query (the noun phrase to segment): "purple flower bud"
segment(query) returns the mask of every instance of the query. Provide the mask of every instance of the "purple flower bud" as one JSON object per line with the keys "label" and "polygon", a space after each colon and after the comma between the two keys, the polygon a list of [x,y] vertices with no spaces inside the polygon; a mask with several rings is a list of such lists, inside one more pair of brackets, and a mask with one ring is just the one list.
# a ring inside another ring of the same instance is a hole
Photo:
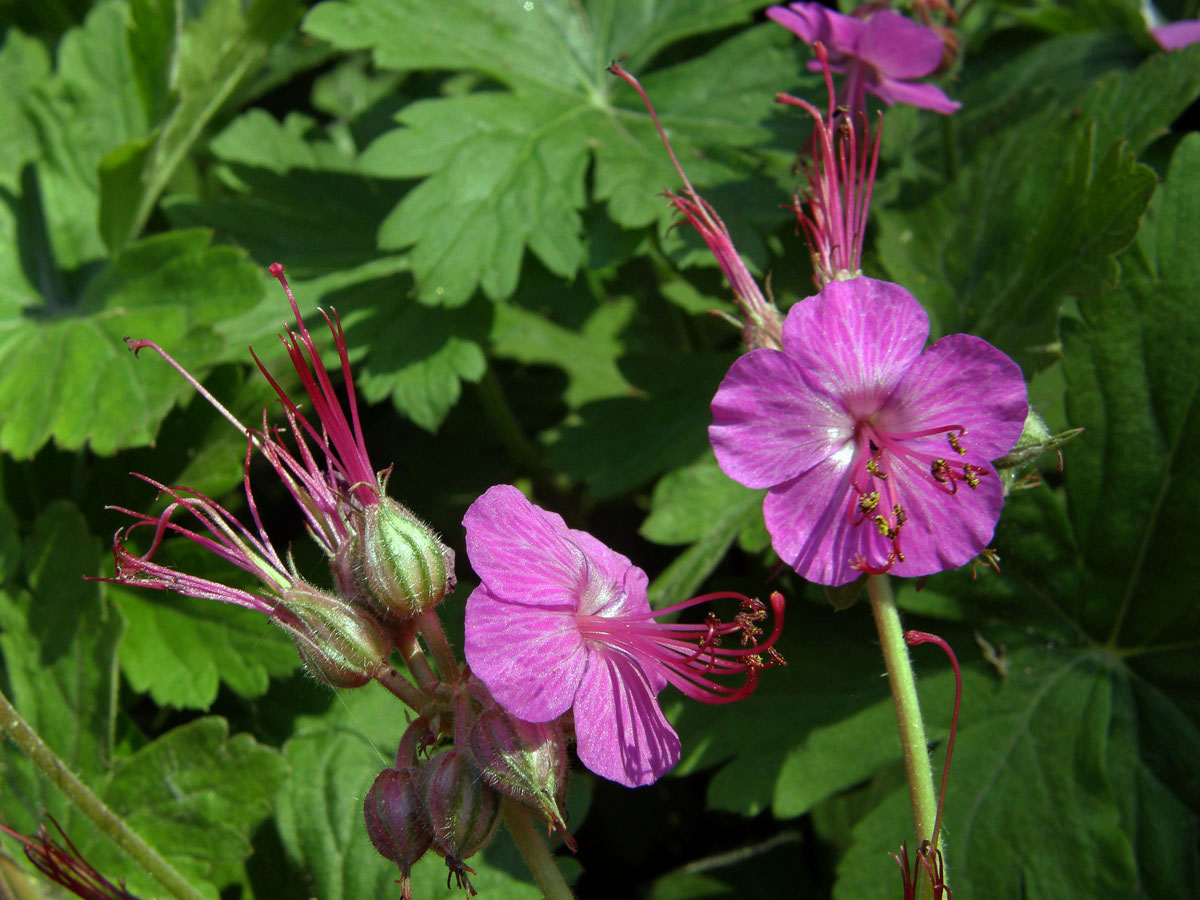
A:
{"label": "purple flower bud", "polygon": [[374,846],[381,855],[399,865],[401,876],[399,880],[403,900],[412,900],[410,877],[411,868],[429,849],[431,842],[429,831],[420,812],[415,769],[385,769],[379,774],[369,790],[364,801],[364,815],[368,834]]}
{"label": "purple flower bud", "polygon": [[575,841],[566,831],[564,813],[569,767],[562,728],[556,722],[530,723],[506,714],[498,709],[490,709],[483,712],[472,726],[469,737],[469,749],[485,783],[501,794],[531,810],[552,827],[559,830],[573,853],[576,848]]}
{"label": "purple flower bud", "polygon": [[402,505],[384,496],[380,503],[366,509],[362,553],[363,569],[373,599],[384,611],[403,618],[408,618],[439,603],[447,591],[454,589],[453,552],[445,547],[429,527]]}
{"label": "purple flower bud", "polygon": [[334,687],[359,687],[368,682],[385,663],[391,647],[379,625],[369,614],[337,597],[309,586],[302,586],[284,591],[278,608],[273,614],[273,620],[291,635],[299,653],[308,669],[321,680]]}
{"label": "purple flower bud", "polygon": [[465,889],[470,897],[477,894],[466,875],[475,873],[463,861],[491,843],[498,820],[500,797],[483,783],[466,755],[457,749],[444,751],[428,760],[421,769],[420,800],[429,826],[433,847],[445,857],[450,875],[454,876],[459,887]]}

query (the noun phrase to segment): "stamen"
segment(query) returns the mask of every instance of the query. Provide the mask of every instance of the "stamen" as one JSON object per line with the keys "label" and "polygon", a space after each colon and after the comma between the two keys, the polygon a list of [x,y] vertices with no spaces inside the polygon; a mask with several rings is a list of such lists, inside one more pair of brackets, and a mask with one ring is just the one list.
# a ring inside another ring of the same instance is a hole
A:
{"label": "stamen", "polygon": [[887,474],[881,471],[878,461],[875,457],[871,457],[866,463],[866,468],[869,473],[881,479],[887,479]]}

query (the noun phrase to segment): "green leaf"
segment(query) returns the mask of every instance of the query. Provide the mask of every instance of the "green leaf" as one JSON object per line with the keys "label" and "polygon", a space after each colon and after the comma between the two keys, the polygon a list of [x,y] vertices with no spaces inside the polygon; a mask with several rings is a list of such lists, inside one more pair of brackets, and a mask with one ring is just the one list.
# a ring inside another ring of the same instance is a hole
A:
{"label": "green leaf", "polygon": [[366,308],[366,316],[356,316],[347,327],[347,341],[354,347],[370,346],[371,353],[355,374],[362,395],[371,403],[390,397],[395,407],[423,428],[434,432],[460,398],[462,381],[478,382],[486,369],[486,359],[482,348],[490,323],[491,305],[479,302],[460,309],[431,308],[404,296],[402,281],[392,278],[356,285],[347,291],[345,304],[336,292],[327,298],[343,309]]}
{"label": "green leaf", "polygon": [[251,854],[250,835],[271,812],[271,799],[286,780],[287,766],[281,755],[244,734],[231,737],[226,720],[211,716],[174,729],[116,765],[103,800],[148,840],[183,874],[220,886],[238,881],[244,861]]}
{"label": "green leaf", "polygon": [[707,448],[707,427],[712,419],[707,406],[728,366],[728,357],[715,354],[672,354],[661,352],[655,356],[631,354],[622,359],[623,373],[642,393],[636,397],[603,399],[585,405],[579,409],[580,423],[564,429],[558,441],[550,448],[550,461],[577,480],[584,481],[597,499],[612,497],[641,485],[666,471],[693,461]]}
{"label": "green leaf", "polygon": [[[121,625],[114,612],[102,605],[97,586],[82,579],[98,570],[99,544],[74,506],[59,501],[43,510],[24,542],[22,555],[23,585],[0,597],[0,650],[3,654],[8,696],[26,721],[75,773],[93,783],[105,773],[111,760],[116,693],[115,649]],[[65,802],[7,741],[1,747],[6,792],[19,798],[28,825],[46,808],[58,815],[66,812]]]}
{"label": "green leaf", "polygon": [[136,359],[123,342],[125,336],[154,339],[194,373],[220,353],[221,342],[199,326],[249,307],[262,295],[263,278],[236,250],[208,247],[209,235],[193,231],[162,234],[133,245],[89,283],[78,303],[64,306],[49,299],[39,308],[0,307],[0,407],[7,411],[0,429],[0,447],[18,457],[31,456],[51,438],[64,450],[90,445],[97,454],[150,443],[160,422],[172,405],[192,389],[160,359]]}
{"label": "green leaf", "polygon": [[[585,5],[461,3],[432,16],[426,4],[362,0],[322,4],[305,19],[307,30],[341,48],[371,48],[380,67],[406,70],[425,67],[480,72],[507,88],[415,102],[398,115],[402,127],[380,137],[364,153],[364,164],[374,173],[391,178],[425,178],[400,203],[380,228],[380,242],[386,250],[410,247],[421,300],[459,305],[478,287],[495,300],[513,293],[526,247],[554,274],[572,276],[587,258],[580,213],[588,201],[584,176],[595,161],[594,199],[607,202],[610,216],[624,226],[643,225],[670,215],[656,194],[677,180],[634,93],[604,70],[612,59],[623,56],[630,71],[643,75],[651,59],[673,40],[743,21],[756,2],[719,3],[691,0],[651,8],[625,0],[599,0]],[[738,35],[703,59],[645,77],[646,86],[697,183],[727,180],[746,166],[713,159],[690,159],[697,146],[747,147],[768,136],[760,124],[770,113],[770,99],[796,72],[788,34],[769,26]]]}
{"label": "green leaf", "polygon": [[567,373],[568,383],[562,398],[569,408],[575,409],[593,400],[632,394],[634,390],[619,370],[618,361],[625,347],[617,335],[629,324],[634,312],[634,300],[623,298],[597,307],[577,330],[565,327],[544,316],[513,304],[496,305],[491,337],[491,351],[496,357],[514,360],[524,364],[554,365]]}
{"label": "green leaf", "polygon": [[119,657],[122,671],[135,691],[148,693],[161,707],[208,709],[216,698],[220,682],[242,697],[253,698],[265,694],[272,676],[285,676],[299,667],[300,661],[291,642],[261,615],[215,602],[168,594],[151,594],[109,587],[110,594],[115,595],[125,626]]}
{"label": "green leaf", "polygon": [[[101,163],[99,223],[108,250],[118,252],[140,234],[162,191],[214,115],[239,86],[265,63],[270,49],[286,33],[299,14],[294,0],[255,0],[247,7],[239,0],[209,0],[197,18],[179,24],[175,19],[175,9],[170,3],[136,3],[130,43],[137,74],[135,82],[147,110],[154,115],[156,124],[108,154]],[[161,42],[177,29],[179,34],[167,54]],[[168,112],[164,107],[167,96],[174,101]]]}
{"label": "green leaf", "polygon": [[1190,136],[1178,146],[1163,191],[1163,202],[1155,221],[1157,260],[1148,259],[1138,246],[1123,256],[1125,272],[1121,291],[1079,303],[1083,320],[1064,322],[1069,413],[1073,424],[1085,428],[1085,439],[1072,453],[1066,481],[1072,521],[1084,559],[1094,577],[1082,619],[1097,638],[1135,647],[1170,635],[1178,639],[1200,623],[1195,611],[1179,604],[1175,591],[1200,575],[1200,560],[1190,551],[1190,511],[1200,497],[1191,474],[1188,449],[1200,436],[1196,404],[1200,381],[1200,301],[1193,286],[1200,238],[1200,192],[1193,177],[1200,160],[1200,137]]}
{"label": "green leaf", "polygon": [[38,173],[55,260],[65,272],[107,255],[98,226],[100,211],[98,163],[111,151],[130,141],[142,141],[152,127],[139,92],[139,79],[127,40],[131,14],[127,3],[103,2],[92,9],[83,25],[65,33],[58,48],[55,77],[38,86],[27,102],[40,131],[42,150]]}
{"label": "green leaf", "polygon": [[[965,92],[965,100],[980,99],[980,108],[956,126],[966,158],[958,179],[938,192],[922,191],[916,203],[879,214],[881,259],[891,277],[910,288],[929,310],[939,333],[969,331],[994,342],[1030,370],[1052,362],[1058,309],[1065,297],[1098,293],[1112,288],[1119,278],[1114,254],[1127,245],[1136,232],[1156,180],[1153,172],[1136,162],[1130,150],[1142,150],[1200,91],[1200,66],[1175,54],[1157,54],[1133,72],[1112,72],[1083,90],[1027,87],[1016,107],[1012,89],[1002,94],[1004,107],[988,102],[1002,75],[1024,85],[1022,66],[1043,71],[1057,42],[1046,42],[1014,64]],[[1076,50],[1095,47],[1097,39],[1062,41]],[[1025,114],[1000,130],[995,120],[1014,119],[1014,109]],[[1133,96],[1153,97],[1146,103],[1130,103]]]}
{"label": "green leaf", "polygon": [[381,261],[376,239],[377,228],[400,194],[397,184],[363,174],[353,150],[328,139],[309,117],[293,113],[280,123],[262,110],[251,110],[231,122],[209,145],[222,164],[213,171],[226,190],[198,198],[180,195],[167,198],[163,203],[170,220],[180,226],[215,228],[220,238],[246,248],[256,260],[284,262],[297,294],[315,303],[323,298],[308,281],[323,277],[344,283],[387,274],[374,269],[361,276],[347,270],[386,262],[392,272],[408,268],[406,262],[396,257]]}
{"label": "green leaf", "polygon": [[[683,775],[725,761],[709,785],[709,807],[753,816],[769,809],[778,818],[790,818],[806,812],[820,801],[857,784],[901,757],[894,712],[886,681],[879,676],[885,670],[866,603],[840,613],[832,611],[819,591],[814,603],[790,594],[780,648],[788,667],[762,671],[754,696],[744,703],[712,706],[686,701],[673,720],[683,742],[683,758],[675,773]],[[948,720],[952,687],[945,674],[922,681],[927,727],[933,736],[943,731]]]}
{"label": "green leaf", "polygon": [[6,148],[0,163],[0,187],[15,190],[19,185],[19,174],[24,165],[38,156],[40,147],[36,127],[23,100],[37,83],[46,78],[50,70],[50,61],[45,49],[37,40],[27,37],[15,28],[9,28],[0,51],[0,82],[6,86],[0,94],[0,146]]}

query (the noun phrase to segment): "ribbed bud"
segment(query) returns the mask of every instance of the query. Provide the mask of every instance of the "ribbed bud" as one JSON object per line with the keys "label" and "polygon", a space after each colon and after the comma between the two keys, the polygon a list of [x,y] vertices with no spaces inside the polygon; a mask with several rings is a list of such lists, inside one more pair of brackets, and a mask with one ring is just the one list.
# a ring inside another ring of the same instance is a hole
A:
{"label": "ribbed bud", "polygon": [[366,683],[387,658],[390,646],[379,625],[368,613],[332,595],[310,587],[290,589],[283,594],[280,609],[273,620],[291,635],[299,653],[307,668],[320,679],[337,688],[359,687]]}
{"label": "ribbed bud", "polygon": [[430,834],[420,811],[415,769],[386,769],[381,772],[367,793],[364,803],[364,814],[368,835],[380,855],[398,864],[401,876],[399,880],[403,900],[413,900],[410,881],[411,867],[424,855],[431,845]]}
{"label": "ribbed bud", "polygon": [[463,861],[489,844],[494,834],[500,810],[500,797],[482,782],[466,755],[456,749],[449,749],[431,758],[422,767],[419,794],[434,848],[444,856],[448,867],[457,880],[458,885],[473,896],[475,892],[466,875],[475,873]]}
{"label": "ribbed bud", "polygon": [[1010,452],[993,463],[1001,477],[1006,495],[1012,489],[1018,480],[1032,469],[1038,457],[1051,450],[1057,451],[1084,430],[1077,428],[1056,434],[1052,433],[1042,417],[1031,407],[1028,412],[1021,436]]}
{"label": "ribbed bud", "polygon": [[373,598],[383,610],[402,618],[408,618],[440,602],[447,591],[454,589],[453,552],[444,546],[430,528],[401,505],[386,497],[380,503],[366,510],[362,557],[365,577]]}
{"label": "ribbed bud", "polygon": [[470,730],[469,749],[485,783],[496,791],[531,810],[548,824],[561,831],[567,844],[574,852],[575,841],[566,831],[564,813],[569,767],[565,746],[566,742],[560,726],[556,722],[528,723],[494,708],[480,714]]}

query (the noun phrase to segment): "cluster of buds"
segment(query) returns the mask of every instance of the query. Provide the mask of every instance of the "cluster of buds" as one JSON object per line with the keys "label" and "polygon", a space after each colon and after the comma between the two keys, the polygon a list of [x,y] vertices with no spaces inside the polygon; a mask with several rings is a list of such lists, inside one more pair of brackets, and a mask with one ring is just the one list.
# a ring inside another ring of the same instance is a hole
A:
{"label": "cluster of buds", "polygon": [[[436,630],[436,616],[427,615],[455,585],[453,553],[422,520],[386,495],[387,471],[376,472],[367,453],[360,423],[344,333],[337,315],[325,315],[339,357],[347,403],[343,406],[278,262],[269,268],[284,288],[297,324],[280,337],[316,416],[313,423],[255,355],[255,360],[283,403],[288,427],[268,427],[265,413],[261,429],[248,429],[165,351],[152,341],[128,341],[132,350],[152,349],[165,359],[247,438],[243,491],[255,526],[249,529],[218,503],[197,492],[144,479],[171,500],[157,516],[118,507],[135,521],[114,537],[115,582],[231,603],[265,613],[292,638],[307,669],[320,680],[336,688],[356,687],[394,675],[388,660],[393,648],[411,641],[414,621]],[[261,453],[295,501],[309,533],[328,558],[334,589],[322,590],[301,579],[288,554],[280,554],[263,528],[249,479],[253,451]],[[183,537],[259,579],[260,589],[246,590],[173,569],[157,559],[165,536]],[[148,527],[152,535],[149,549],[140,554],[129,548],[131,535]]]}
{"label": "cluster of buds", "polygon": [[402,900],[412,900],[411,867],[430,850],[444,858],[448,869],[447,887],[452,879],[472,897],[476,893],[468,877],[475,872],[465,861],[491,842],[503,801],[517,804],[563,834],[565,843],[574,851],[575,841],[566,831],[564,810],[568,770],[565,732],[556,722],[530,723],[515,718],[496,704],[480,681],[470,677],[452,686],[443,686],[438,712],[417,717],[399,742],[394,766],[381,771],[363,801],[367,833],[379,853],[399,866]]}

